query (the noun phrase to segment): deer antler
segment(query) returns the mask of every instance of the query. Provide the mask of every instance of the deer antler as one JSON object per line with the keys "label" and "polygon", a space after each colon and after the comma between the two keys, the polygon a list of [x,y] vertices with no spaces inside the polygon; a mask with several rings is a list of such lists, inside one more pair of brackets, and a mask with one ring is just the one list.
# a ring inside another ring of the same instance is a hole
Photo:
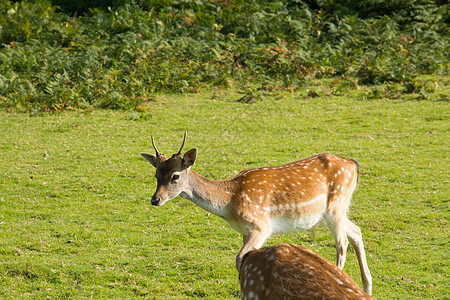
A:
{"label": "deer antler", "polygon": [[151,137],[152,143],[154,148],[156,152],[156,157],[158,157],[158,159],[161,155],[161,154],[158,150],[156,146],[152,135]]}
{"label": "deer antler", "polygon": [[182,145],[180,149],[176,155],[179,156],[177,155],[181,156],[181,152],[185,144],[187,134],[187,130],[185,130],[184,138],[183,141]]}

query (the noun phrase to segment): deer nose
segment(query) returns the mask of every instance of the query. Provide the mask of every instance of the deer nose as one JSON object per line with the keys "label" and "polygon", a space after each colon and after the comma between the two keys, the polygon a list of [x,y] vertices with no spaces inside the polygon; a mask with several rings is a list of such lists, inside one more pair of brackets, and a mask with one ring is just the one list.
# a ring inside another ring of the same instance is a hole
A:
{"label": "deer nose", "polygon": [[156,206],[157,205],[158,205],[160,201],[160,197],[158,197],[154,195],[153,196],[151,200],[151,204]]}

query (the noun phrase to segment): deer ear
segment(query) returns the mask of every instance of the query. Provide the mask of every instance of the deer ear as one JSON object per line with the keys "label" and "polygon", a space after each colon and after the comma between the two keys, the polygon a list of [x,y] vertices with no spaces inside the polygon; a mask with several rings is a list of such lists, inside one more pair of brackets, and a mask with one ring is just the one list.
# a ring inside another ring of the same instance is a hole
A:
{"label": "deer ear", "polygon": [[142,158],[143,157],[149,162],[156,168],[157,166],[157,159],[155,155],[145,153],[141,153]]}
{"label": "deer ear", "polygon": [[195,148],[188,150],[183,156],[183,159],[182,164],[183,168],[188,168],[193,165],[196,159],[197,153],[197,149]]}

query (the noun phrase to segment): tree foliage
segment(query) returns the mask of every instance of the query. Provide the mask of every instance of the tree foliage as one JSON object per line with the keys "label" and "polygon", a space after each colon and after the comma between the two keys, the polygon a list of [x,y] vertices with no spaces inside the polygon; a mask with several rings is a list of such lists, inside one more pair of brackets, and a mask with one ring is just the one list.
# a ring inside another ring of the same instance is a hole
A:
{"label": "tree foliage", "polygon": [[425,73],[448,74],[449,37],[448,30],[449,17],[447,1],[416,0],[398,1],[365,0],[269,1],[243,0],[168,0],[114,1],[110,0],[86,1],[49,0],[20,1],[0,0],[0,103],[3,107],[24,110],[64,109],[93,107],[132,108],[147,100],[150,94],[158,91],[171,92],[193,91],[203,86],[226,86],[232,81],[259,81],[289,87],[298,85],[306,78],[316,78],[340,75],[356,77],[360,84],[411,81],[416,75]]}

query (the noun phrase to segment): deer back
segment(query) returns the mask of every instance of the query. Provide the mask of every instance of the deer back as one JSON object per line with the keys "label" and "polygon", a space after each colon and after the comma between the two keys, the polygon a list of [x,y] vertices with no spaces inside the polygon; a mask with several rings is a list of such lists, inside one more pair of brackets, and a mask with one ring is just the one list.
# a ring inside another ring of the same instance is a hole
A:
{"label": "deer back", "polygon": [[263,248],[249,252],[244,258],[240,273],[240,279],[241,295],[242,299],[269,299],[273,300],[282,299],[288,300],[315,299],[334,299],[338,300],[353,299],[375,299],[362,291],[358,285],[344,272],[337,267],[321,257],[317,254],[303,247],[289,244],[279,244],[274,246]]}

